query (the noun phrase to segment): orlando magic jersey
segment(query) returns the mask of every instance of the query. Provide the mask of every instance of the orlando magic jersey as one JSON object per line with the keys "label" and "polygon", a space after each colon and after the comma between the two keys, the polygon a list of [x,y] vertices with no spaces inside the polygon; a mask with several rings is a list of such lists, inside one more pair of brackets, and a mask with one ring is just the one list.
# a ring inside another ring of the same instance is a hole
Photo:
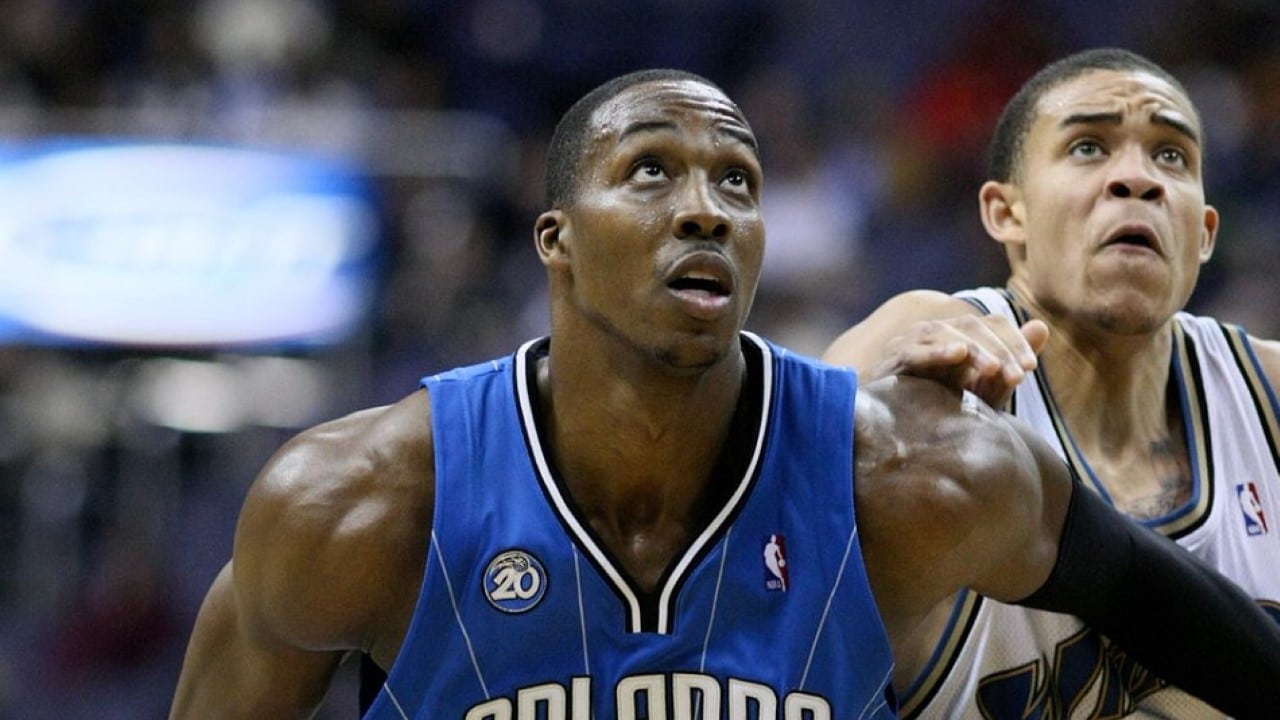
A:
{"label": "orlando magic jersey", "polygon": [[[1265,378],[1242,329],[1180,312],[1175,318],[1171,373],[1181,406],[1193,483],[1190,501],[1167,515],[1144,523],[1176,541],[1243,586],[1280,623],[1280,478],[1276,439],[1280,439],[1276,396]],[[924,672],[902,698],[903,717],[939,719],[1110,718],[1123,716],[1204,720],[1222,716],[1184,693],[1165,686],[1074,617],[1006,605],[969,593],[958,598],[948,627]],[[1010,410],[1052,444],[1090,488],[1109,499],[1107,491],[1078,449],[1040,370],[1017,387]],[[1020,324],[1029,319],[1007,291],[985,288],[957,293],[986,312],[1001,314]]]}
{"label": "orlando magic jersey", "polygon": [[820,720],[894,717],[890,648],[865,577],[854,514],[852,473],[853,404],[857,381],[851,373],[818,365],[744,332],[740,343],[748,359],[748,381],[733,422],[736,445],[720,459],[715,475],[727,499],[650,594],[639,588],[580,515],[548,455],[535,384],[535,367],[549,340],[527,342],[514,356],[425,378],[432,405],[436,476],[436,506],[423,587],[402,648],[366,718],[381,720],[631,720]]}

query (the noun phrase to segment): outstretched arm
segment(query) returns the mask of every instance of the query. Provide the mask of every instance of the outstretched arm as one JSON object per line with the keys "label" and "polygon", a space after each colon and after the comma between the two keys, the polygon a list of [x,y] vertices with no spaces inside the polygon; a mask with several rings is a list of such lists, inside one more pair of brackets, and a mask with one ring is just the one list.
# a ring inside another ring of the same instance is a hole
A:
{"label": "outstretched arm", "polygon": [[1172,683],[1238,718],[1269,717],[1280,704],[1280,628],[1241,589],[1175,544],[1128,519],[1071,478],[1067,467],[1040,438],[1015,420],[932,382],[897,376],[859,390],[856,473],[859,520],[872,587],[894,644],[911,633],[929,609],[965,586],[995,599],[1075,614],[1108,635],[1134,659]]}
{"label": "outstretched arm", "polygon": [[936,291],[918,290],[904,293],[888,300],[864,320],[842,333],[824,352],[823,359],[829,363],[856,368],[865,382],[897,374],[933,379],[951,387],[972,391],[994,407],[1002,406],[1026,374],[1036,367],[1036,356],[1048,338],[1048,327],[1036,319],[1019,328],[1002,316],[986,315],[964,300]]}

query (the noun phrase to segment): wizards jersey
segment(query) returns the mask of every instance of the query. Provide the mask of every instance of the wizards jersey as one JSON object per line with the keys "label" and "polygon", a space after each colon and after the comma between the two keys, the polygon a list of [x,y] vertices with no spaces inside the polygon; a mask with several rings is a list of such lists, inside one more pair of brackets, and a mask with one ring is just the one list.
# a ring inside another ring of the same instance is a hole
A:
{"label": "wizards jersey", "polygon": [[820,720],[894,717],[890,647],[865,577],[853,505],[853,410],[856,380],[850,372],[819,366],[744,332],[740,342],[748,361],[747,381],[733,422],[731,447],[719,459],[713,480],[725,500],[651,593],[639,588],[577,510],[548,453],[535,382],[536,361],[548,349],[548,339],[528,342],[512,357],[423,379],[431,398],[435,446],[436,504],[423,587],[403,646],[366,717],[378,720],[631,720]]}
{"label": "wizards jersey", "polygon": [[[1280,622],[1280,480],[1277,441],[1280,437],[1276,396],[1262,372],[1242,329],[1180,312],[1174,319],[1171,376],[1181,407],[1192,478],[1190,501],[1167,515],[1143,523],[1168,536],[1238,583]],[[1013,720],[1139,717],[1203,720],[1223,716],[1154,677],[1074,617],[1006,605],[968,593],[958,597],[949,625],[925,670],[903,696],[902,713],[908,718]],[[1090,488],[1109,500],[1109,495],[1075,444],[1043,373],[1039,370],[1017,387],[1010,410],[1052,444]],[[1002,314],[1020,325],[1028,319],[1007,291],[985,288],[957,293],[986,312]]]}

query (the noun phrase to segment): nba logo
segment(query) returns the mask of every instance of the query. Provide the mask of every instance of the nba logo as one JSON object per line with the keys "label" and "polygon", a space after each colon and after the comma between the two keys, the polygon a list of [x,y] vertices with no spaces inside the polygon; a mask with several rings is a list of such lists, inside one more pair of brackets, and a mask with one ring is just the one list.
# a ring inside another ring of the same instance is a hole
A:
{"label": "nba logo", "polygon": [[1254,483],[1250,482],[1235,486],[1244,521],[1247,534],[1253,536],[1266,534],[1269,530],[1258,491]]}
{"label": "nba logo", "polygon": [[764,582],[766,590],[785,592],[789,586],[785,537],[777,533],[768,535],[762,542],[763,548],[762,552],[764,571]]}

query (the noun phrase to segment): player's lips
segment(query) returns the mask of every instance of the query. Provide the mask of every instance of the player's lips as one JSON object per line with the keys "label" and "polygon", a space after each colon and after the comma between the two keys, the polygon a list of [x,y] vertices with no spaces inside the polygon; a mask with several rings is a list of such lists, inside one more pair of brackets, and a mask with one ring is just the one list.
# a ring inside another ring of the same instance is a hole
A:
{"label": "player's lips", "polygon": [[682,305],[687,313],[698,319],[711,320],[722,314],[728,308],[735,286],[734,274],[730,262],[720,253],[708,251],[698,251],[685,256],[675,263],[667,275],[667,287]]}
{"label": "player's lips", "polygon": [[1163,249],[1158,235],[1150,225],[1143,223],[1127,223],[1116,228],[1106,236],[1101,245],[1103,249],[1112,247],[1142,249],[1146,249],[1163,257]]}

